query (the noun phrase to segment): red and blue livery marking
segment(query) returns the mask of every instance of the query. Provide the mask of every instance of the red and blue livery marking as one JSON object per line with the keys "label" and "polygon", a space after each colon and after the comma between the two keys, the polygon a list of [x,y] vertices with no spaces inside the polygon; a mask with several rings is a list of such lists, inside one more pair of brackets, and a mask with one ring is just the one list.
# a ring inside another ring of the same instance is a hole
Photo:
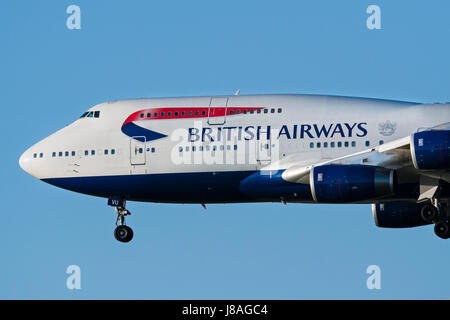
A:
{"label": "red and blue livery marking", "polygon": [[163,107],[161,108],[156,108],[144,109],[133,113],[123,122],[121,129],[124,134],[137,140],[142,142],[155,140],[167,137],[167,135],[148,129],[142,127],[134,123],[137,121],[183,119],[201,118],[222,117],[243,114],[253,113],[257,110],[265,109],[262,107],[170,107],[172,108]]}

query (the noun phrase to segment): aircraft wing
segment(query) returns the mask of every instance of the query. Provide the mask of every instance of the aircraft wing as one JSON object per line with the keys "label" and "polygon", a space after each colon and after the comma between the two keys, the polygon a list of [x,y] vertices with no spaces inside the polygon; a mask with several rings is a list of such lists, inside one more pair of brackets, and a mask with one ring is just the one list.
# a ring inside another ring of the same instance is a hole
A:
{"label": "aircraft wing", "polygon": [[[370,166],[388,169],[395,171],[398,183],[420,182],[420,195],[417,201],[422,201],[433,198],[438,188],[440,179],[450,183],[450,172],[445,168],[426,168],[421,168],[423,165],[423,154],[425,154],[425,160],[429,159],[434,160],[429,155],[434,153],[434,157],[449,157],[449,145],[444,142],[449,140],[448,134],[450,127],[450,122],[440,125],[397,140],[352,154],[337,158],[307,165],[298,165],[294,164],[286,168],[282,175],[283,180],[293,183],[307,184],[311,184],[312,175],[311,172],[313,168],[328,165],[339,165],[344,166],[351,165]],[[426,148],[426,153],[422,152],[416,157],[417,151],[421,152],[421,148]],[[431,130],[433,134],[427,134]],[[425,147],[423,145],[425,139]]]}
{"label": "aircraft wing", "polygon": [[410,145],[411,137],[409,136],[382,145],[361,151],[356,153],[333,159],[304,166],[293,165],[289,167],[283,172],[282,176],[284,180],[295,183],[309,183],[309,175],[312,168],[318,166],[331,164],[340,165],[360,164],[365,165],[373,165],[380,166],[392,169],[398,169],[412,164],[410,152]]}

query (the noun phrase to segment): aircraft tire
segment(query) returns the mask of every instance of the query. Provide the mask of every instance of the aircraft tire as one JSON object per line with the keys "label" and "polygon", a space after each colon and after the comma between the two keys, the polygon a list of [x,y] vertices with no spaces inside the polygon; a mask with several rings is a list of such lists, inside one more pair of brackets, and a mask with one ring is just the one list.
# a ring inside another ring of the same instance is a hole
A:
{"label": "aircraft tire", "polygon": [[120,225],[116,227],[114,231],[114,235],[116,239],[117,240],[121,242],[128,242],[132,240],[133,236],[133,232],[131,228],[125,225]]}
{"label": "aircraft tire", "polygon": [[443,239],[447,239],[450,238],[450,232],[449,225],[447,222],[443,221],[440,221],[435,224],[434,231],[437,236]]}
{"label": "aircraft tire", "polygon": [[421,216],[422,218],[425,222],[430,223],[437,218],[438,214],[437,208],[434,206],[430,204],[426,204],[421,210]]}

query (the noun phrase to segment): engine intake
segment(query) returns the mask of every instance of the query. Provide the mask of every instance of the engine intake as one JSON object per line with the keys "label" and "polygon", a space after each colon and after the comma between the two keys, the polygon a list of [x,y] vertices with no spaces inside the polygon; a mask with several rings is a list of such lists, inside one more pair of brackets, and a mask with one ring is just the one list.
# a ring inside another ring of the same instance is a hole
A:
{"label": "engine intake", "polygon": [[311,169],[310,176],[310,181],[311,191],[313,198],[316,202],[327,203],[340,203],[361,202],[392,195],[395,191],[396,183],[395,171],[381,167],[364,165],[323,165]]}
{"label": "engine intake", "polygon": [[450,168],[450,130],[430,130],[414,133],[412,136],[411,150],[412,160],[415,168],[421,170],[446,169]]}
{"label": "engine intake", "polygon": [[390,203],[382,203],[372,204],[372,211],[374,219],[376,226],[384,228],[408,228],[426,225],[432,222],[425,222],[421,216],[421,210],[424,205],[422,204],[412,203],[392,202]]}

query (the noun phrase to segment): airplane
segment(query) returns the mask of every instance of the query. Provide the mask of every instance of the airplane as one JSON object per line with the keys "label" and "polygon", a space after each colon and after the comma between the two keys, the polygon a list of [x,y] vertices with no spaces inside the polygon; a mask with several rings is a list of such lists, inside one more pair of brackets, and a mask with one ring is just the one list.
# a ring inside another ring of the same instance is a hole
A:
{"label": "airplane", "polygon": [[372,204],[372,212],[376,226],[384,228],[408,228],[434,224],[434,234],[443,239],[450,238],[449,222],[450,176],[450,103],[426,104],[379,99],[317,95],[238,95],[118,100],[95,105],[70,124],[33,145],[20,156],[19,163],[21,168],[34,177],[57,187],[88,195],[106,198],[107,204],[115,208],[117,216],[114,237],[121,242],[129,242],[133,237],[133,231],[124,221],[130,213],[126,208],[126,201],[200,204],[225,203],[278,202],[285,203],[359,203]]}

